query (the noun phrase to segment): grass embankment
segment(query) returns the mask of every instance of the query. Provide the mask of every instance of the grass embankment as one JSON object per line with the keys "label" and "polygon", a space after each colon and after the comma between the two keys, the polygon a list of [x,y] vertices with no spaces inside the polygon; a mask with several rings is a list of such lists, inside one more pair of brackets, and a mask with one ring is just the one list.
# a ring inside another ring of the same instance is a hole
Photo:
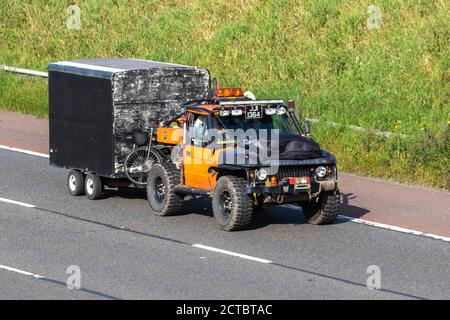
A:
{"label": "grass embankment", "polygon": [[[143,1],[26,1],[3,0],[0,4],[0,63],[45,71],[48,62],[86,57],[134,57],[208,67],[223,85],[241,85],[261,97],[278,97],[297,100],[304,116],[409,135],[406,139],[395,137],[385,139],[372,134],[319,124],[314,126],[313,134],[323,146],[336,153],[342,170],[450,189],[449,99],[450,85],[450,3],[444,0],[363,1],[291,0],[264,1],[260,0],[220,1],[199,0]],[[42,80],[19,77],[0,72],[0,107],[43,116],[47,114],[46,87]],[[81,29],[66,28],[67,17],[66,8],[75,2],[81,9]],[[367,9],[371,3],[381,8],[381,28],[369,30],[367,26],[375,12]]]}

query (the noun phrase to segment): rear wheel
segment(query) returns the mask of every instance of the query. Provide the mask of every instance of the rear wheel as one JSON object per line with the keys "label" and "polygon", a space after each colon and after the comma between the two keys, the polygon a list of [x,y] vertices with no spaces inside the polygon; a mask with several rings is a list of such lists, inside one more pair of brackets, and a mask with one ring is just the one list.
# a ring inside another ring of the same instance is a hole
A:
{"label": "rear wheel", "polygon": [[147,199],[152,210],[156,215],[163,216],[171,215],[180,212],[183,202],[183,198],[178,195],[175,191],[175,187],[180,183],[179,171],[171,164],[166,164],[164,165],[159,163],[154,165],[153,165],[148,173],[147,184]]}
{"label": "rear wheel", "polygon": [[102,194],[103,190],[103,185],[101,180],[100,177],[93,173],[88,173],[85,179],[85,192],[87,197],[91,200],[95,200],[100,198]]}
{"label": "rear wheel", "polygon": [[78,196],[84,194],[84,187],[85,189],[84,182],[84,176],[80,171],[76,170],[70,170],[67,179],[68,186],[69,192],[72,196]]}
{"label": "rear wheel", "polygon": [[253,208],[252,201],[248,195],[246,194],[244,189],[246,181],[242,178],[231,176],[223,176],[218,181],[214,190],[212,203],[214,215],[222,230],[229,231],[239,230],[244,228],[249,225],[251,221]]}
{"label": "rear wheel", "polygon": [[319,196],[319,202],[315,203],[303,204],[301,205],[303,213],[309,224],[320,225],[330,224],[334,222],[339,213],[340,209],[340,199],[339,192],[325,192]]}

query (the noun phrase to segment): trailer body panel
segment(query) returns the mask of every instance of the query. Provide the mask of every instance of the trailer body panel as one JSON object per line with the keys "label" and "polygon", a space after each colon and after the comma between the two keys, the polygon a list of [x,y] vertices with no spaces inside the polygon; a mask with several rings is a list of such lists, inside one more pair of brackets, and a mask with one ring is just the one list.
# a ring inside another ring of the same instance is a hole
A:
{"label": "trailer body panel", "polygon": [[96,172],[100,175],[109,176],[113,169],[113,140],[111,135],[113,124],[113,116],[111,106],[112,96],[111,83],[108,79],[88,76],[84,76],[68,73],[49,71],[49,123],[50,163],[56,166]]}
{"label": "trailer body panel", "polygon": [[112,178],[125,178],[123,163],[126,156],[134,147],[134,134],[147,132],[152,127],[157,129],[159,122],[169,120],[171,111],[182,113],[181,104],[186,101],[206,98],[210,89],[210,77],[209,70],[186,66],[135,59],[82,59],[84,60],[57,62],[49,65],[49,112],[50,134],[50,164],[56,166],[94,172],[99,175]]}

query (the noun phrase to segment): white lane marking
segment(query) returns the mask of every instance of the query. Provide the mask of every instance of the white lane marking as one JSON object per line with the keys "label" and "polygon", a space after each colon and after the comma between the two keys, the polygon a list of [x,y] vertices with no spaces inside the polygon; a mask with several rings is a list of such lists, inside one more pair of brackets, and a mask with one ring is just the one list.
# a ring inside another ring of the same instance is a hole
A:
{"label": "white lane marking", "polygon": [[20,274],[27,276],[33,277],[39,279],[45,278],[45,277],[38,274],[36,274],[26,271],[11,267],[6,266],[4,265],[0,265],[0,269],[6,270],[12,272]]}
{"label": "white lane marking", "polygon": [[[339,215],[338,218],[339,219],[355,223],[362,224],[370,226],[389,230],[403,233],[426,237],[434,239],[443,241],[450,242],[450,237],[447,237],[429,233],[425,233],[417,230],[409,229],[395,226],[366,220],[343,215]],[[294,205],[284,205],[287,207],[294,209],[299,209],[299,207]]]}
{"label": "white lane marking", "polygon": [[0,145],[0,149],[4,149],[6,150],[18,152],[31,155],[40,157],[49,158],[49,155],[47,154],[36,152],[28,150],[18,148],[2,145]]}
{"label": "white lane marking", "polygon": [[37,206],[30,204],[13,200],[0,197],[0,201],[3,202],[17,205],[29,208],[34,208]]}
{"label": "white lane marking", "polygon": [[421,236],[443,241],[450,242],[450,237],[446,237],[434,234],[421,232],[416,230],[399,227],[381,223],[355,218],[343,215],[339,215],[338,218],[343,220],[352,222],[371,226],[385,229],[393,231]]}
{"label": "white lane marking", "polygon": [[234,252],[216,248],[200,244],[194,244],[191,246],[198,248],[206,250],[224,254],[241,258],[267,264],[273,263],[272,261],[256,257],[246,255]]}

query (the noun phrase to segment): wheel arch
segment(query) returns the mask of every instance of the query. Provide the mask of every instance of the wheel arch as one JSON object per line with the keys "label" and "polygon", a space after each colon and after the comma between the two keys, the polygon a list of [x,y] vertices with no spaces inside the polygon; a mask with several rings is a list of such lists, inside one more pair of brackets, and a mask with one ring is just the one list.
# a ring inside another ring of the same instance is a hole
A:
{"label": "wheel arch", "polygon": [[229,166],[223,167],[225,166],[217,166],[215,167],[210,167],[209,171],[212,172],[216,172],[217,174],[217,182],[221,176],[233,176],[241,178],[248,180],[248,169],[240,167],[235,167]]}

